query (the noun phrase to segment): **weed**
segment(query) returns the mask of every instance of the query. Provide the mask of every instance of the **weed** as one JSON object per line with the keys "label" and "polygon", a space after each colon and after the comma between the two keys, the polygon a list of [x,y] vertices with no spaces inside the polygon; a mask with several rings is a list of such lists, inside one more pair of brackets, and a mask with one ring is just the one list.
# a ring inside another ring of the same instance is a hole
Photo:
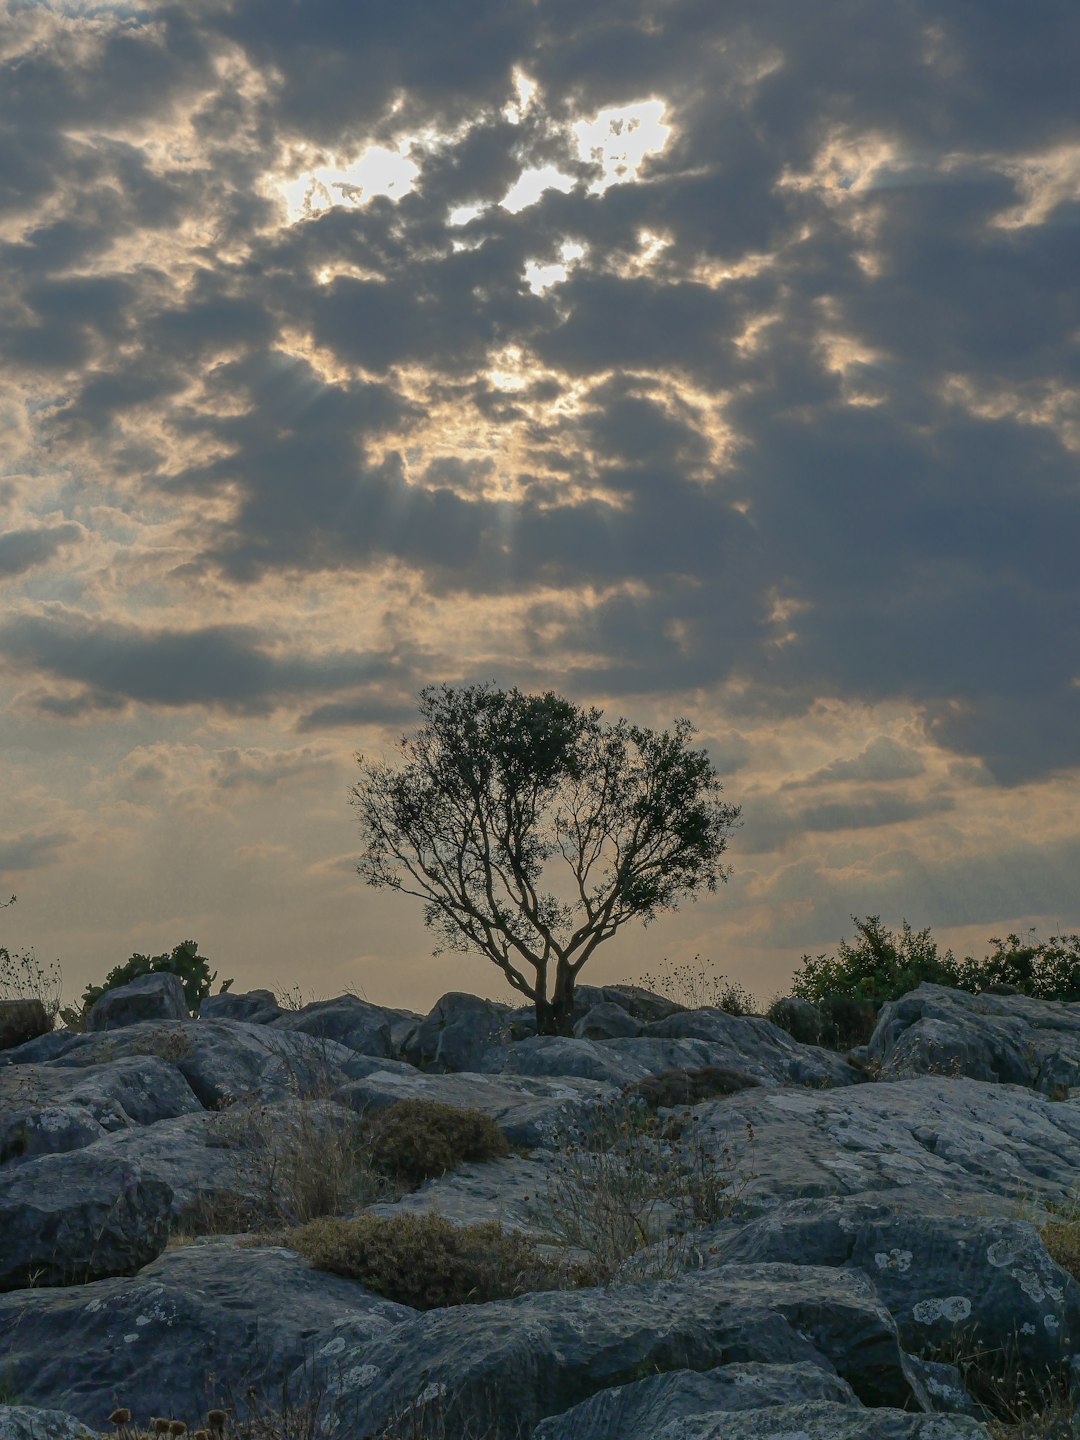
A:
{"label": "weed", "polygon": [[411,1189],[426,1179],[439,1176],[461,1163],[504,1157],[510,1153],[509,1144],[491,1117],[476,1109],[464,1109],[421,1099],[409,1099],[398,1102],[377,1116],[370,1127],[369,1161],[376,1172]]}
{"label": "weed", "polygon": [[722,1009],[736,1017],[760,1013],[760,1007],[754,996],[740,984],[728,980],[724,974],[711,969],[711,964],[696,954],[693,961],[675,965],[665,959],[666,972],[662,968],[658,975],[645,973],[633,983],[674,1000],[690,1009],[713,1007]]}
{"label": "weed", "polygon": [[458,1226],[435,1212],[419,1215],[399,1213],[388,1218],[367,1213],[352,1219],[325,1216],[291,1232],[285,1241],[317,1268],[352,1278],[386,1298],[421,1309],[485,1302],[538,1290],[559,1288],[561,1272],[541,1256],[530,1238],[492,1223]]}
{"label": "weed", "polygon": [[[569,1131],[552,1164],[541,1203],[532,1202],[533,1217],[558,1242],[586,1253],[596,1283],[610,1284],[629,1258],[671,1234],[679,1236],[737,1213],[747,1184],[755,1177],[752,1165],[754,1130],[748,1122],[745,1130],[751,1153],[750,1167],[742,1168],[727,1143],[719,1147],[703,1136],[692,1110],[670,1117],[663,1128],[642,1104],[615,1097],[601,1106],[590,1121]],[[682,1265],[679,1246],[658,1264]]]}

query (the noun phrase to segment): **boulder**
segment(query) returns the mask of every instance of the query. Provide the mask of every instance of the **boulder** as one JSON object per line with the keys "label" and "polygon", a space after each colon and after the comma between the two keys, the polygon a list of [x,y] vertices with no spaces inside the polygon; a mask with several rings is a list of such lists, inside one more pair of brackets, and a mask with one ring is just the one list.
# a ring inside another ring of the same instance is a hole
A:
{"label": "boulder", "polygon": [[39,1155],[73,1150],[89,1145],[109,1132],[147,1125],[175,1116],[202,1111],[202,1107],[178,1069],[157,1057],[132,1055],[111,1063],[77,1068],[35,1064],[0,1070],[0,1165]]}
{"label": "boulder", "polygon": [[[697,1106],[693,1112],[697,1137],[715,1147],[727,1143],[744,1169],[753,1171],[743,1200],[761,1214],[788,1200],[827,1195],[872,1195],[907,1213],[938,1214],[978,1207],[989,1213],[1009,1213],[1020,1199],[1067,1203],[1080,1171],[1080,1103],[1051,1101],[1039,1093],[1017,1087],[927,1076],[912,1079],[827,1090],[760,1087]],[[753,1128],[753,1143],[747,1140],[746,1126]]]}
{"label": "boulder", "polygon": [[673,1370],[601,1391],[554,1418],[541,1421],[533,1432],[533,1440],[653,1440],[670,1422],[817,1400],[825,1400],[847,1406],[858,1406],[858,1400],[847,1381],[815,1364],[805,1361],[784,1365],[756,1363],[729,1364],[703,1371]]}
{"label": "boulder", "polygon": [[53,1029],[54,1017],[49,1014],[41,1000],[36,998],[24,999],[0,999],[0,1051],[8,1050],[48,1033]]}
{"label": "boulder", "polygon": [[422,1069],[434,1073],[474,1071],[485,1051],[510,1039],[509,1022],[510,1006],[459,992],[450,992],[440,998],[429,1013],[410,1034],[401,1051],[401,1058]]}
{"label": "boulder", "polygon": [[315,1002],[295,1012],[282,1013],[273,1023],[276,1029],[302,1033],[319,1038],[332,1040],[366,1056],[389,1059],[397,1054],[391,1035],[391,1018],[401,1018],[383,1008],[351,995],[344,995],[332,1000]]}
{"label": "boulder", "polygon": [[206,996],[201,1002],[198,1019],[211,1019],[241,1020],[257,1024],[271,1023],[286,1013],[278,1003],[273,991],[266,989],[259,989],[248,992],[236,993],[228,991]]}
{"label": "boulder", "polygon": [[90,1033],[111,1030],[148,1020],[164,1020],[185,1021],[190,1018],[181,979],[173,973],[161,972],[141,976],[124,985],[104,991],[86,1016],[85,1029]]}
{"label": "boulder", "polygon": [[628,1036],[636,1036],[642,1027],[622,1006],[610,1001],[602,1001],[591,1009],[572,1026],[575,1037],[588,1040],[600,1040]]}
{"label": "boulder", "polygon": [[487,1074],[511,1074],[554,1078],[571,1076],[621,1086],[645,1077],[650,1072],[644,1064],[633,1058],[625,1058],[593,1040],[578,1038],[534,1035],[510,1044],[499,1045],[486,1051],[479,1061],[479,1072]]}
{"label": "boulder", "polygon": [[[775,1025],[770,1028],[783,1038],[782,1042],[754,1031],[744,1031],[733,1040],[705,1040],[699,1037],[661,1037],[650,1024],[648,1030],[634,1039],[600,1041],[602,1047],[624,1060],[645,1068],[649,1074],[660,1074],[662,1070],[696,1070],[702,1066],[721,1066],[756,1076],[763,1084],[831,1087],[865,1083],[868,1075],[831,1050],[824,1050],[816,1045],[799,1045]],[[737,1024],[747,1024],[743,1017],[729,1016]]]}
{"label": "boulder", "polygon": [[[894,1408],[862,1409],[825,1400],[805,1400],[754,1410],[729,1410],[721,1407],[677,1419],[648,1434],[662,1440],[987,1440],[988,1430],[976,1420],[960,1416],[935,1416],[913,1415]],[[600,1435],[622,1440],[622,1432],[590,1428],[584,1431],[580,1440],[599,1440]]]}
{"label": "boulder", "polygon": [[[606,1041],[624,1053],[644,1056],[643,1043],[648,1040],[687,1040],[708,1043],[712,1048],[712,1058],[699,1060],[699,1064],[714,1063],[748,1071],[766,1083],[812,1085],[848,1085],[864,1082],[866,1075],[849,1064],[836,1052],[819,1046],[802,1044],[777,1025],[761,1016],[734,1016],[716,1006],[679,1013],[644,1027],[639,1040]],[[667,1064],[653,1068],[667,1068],[691,1062],[672,1059]]]}
{"label": "boulder", "polygon": [[770,1006],[767,1018],[802,1044],[820,1045],[823,1037],[823,1018],[818,1008],[808,1000],[794,996],[782,996]]}
{"label": "boulder", "polygon": [[378,1069],[365,1078],[352,1081],[335,1092],[334,1098],[363,1115],[370,1116],[402,1099],[421,1098],[461,1108],[475,1108],[491,1116],[511,1145],[533,1148],[550,1144],[564,1129],[590,1115],[599,1101],[614,1093],[613,1088],[589,1080],[573,1079],[554,1080],[506,1075],[404,1073]]}
{"label": "boulder", "polygon": [[18,1067],[43,1061],[59,1068],[112,1062],[129,1055],[155,1055],[175,1065],[203,1106],[217,1109],[239,1098],[255,1095],[264,1099],[280,1099],[292,1094],[325,1093],[346,1076],[366,1069],[364,1058],[333,1041],[250,1022],[219,1020],[178,1022],[143,1022],[103,1034],[68,1035],[60,1042],[46,1048],[47,1037],[9,1053]]}
{"label": "boulder", "polygon": [[719,1364],[749,1361],[783,1365],[803,1362],[840,1376],[864,1405],[930,1410],[930,1401],[899,1345],[896,1328],[865,1277],[855,1272],[786,1265],[728,1265],[714,1272],[618,1288],[535,1293],[504,1301],[425,1312],[373,1340],[335,1336],[317,1346],[311,1373],[294,1375],[291,1390],[309,1383],[320,1396],[319,1425],[325,1435],[344,1429],[355,1440],[370,1440],[422,1397],[442,1403],[448,1435],[468,1416],[495,1435],[510,1437],[600,1392],[657,1371],[713,1369]]}
{"label": "boulder", "polygon": [[971,1344],[990,1350],[1013,1348],[1018,1359],[1039,1372],[1062,1369],[1080,1346],[1080,1284],[1050,1258],[1033,1223],[993,1216],[898,1213],[885,1202],[831,1198],[790,1202],[755,1222],[697,1237],[707,1267],[729,1263],[796,1263],[857,1269],[868,1275],[896,1322],[904,1348],[917,1353],[946,1343],[961,1326]]}
{"label": "boulder", "polygon": [[21,1405],[10,1405],[0,1404],[0,1440],[96,1440],[91,1431],[73,1416],[57,1410],[42,1409]]}
{"label": "boulder", "polygon": [[218,1241],[168,1250],[133,1278],[51,1290],[26,1290],[0,1297],[0,1347],[10,1385],[26,1404],[48,1404],[71,1412],[101,1432],[116,1403],[129,1408],[140,1427],[158,1414],[183,1419],[191,1430],[216,1403],[233,1400],[243,1412],[247,1387],[253,1384],[264,1404],[280,1403],[283,1378],[302,1365],[315,1339],[349,1316],[356,1335],[373,1339],[414,1316],[413,1310],[373,1295],[353,1281],[312,1269],[292,1251],[279,1248],[238,1248],[232,1241]]}
{"label": "boulder", "polygon": [[1080,1003],[1049,1002],[1017,994],[982,993],[977,995],[927,983],[908,994],[883,1006],[868,1046],[869,1058],[880,1063],[882,1079],[922,1074],[943,1074],[1024,1086],[1061,1098],[1080,1083]]}
{"label": "boulder", "polygon": [[93,1146],[63,1154],[45,1155],[29,1163],[6,1166],[0,1173],[0,1290],[68,1284],[106,1276],[132,1274],[163,1251],[166,1245],[172,1192],[166,1183],[143,1176],[135,1166],[96,1155]]}

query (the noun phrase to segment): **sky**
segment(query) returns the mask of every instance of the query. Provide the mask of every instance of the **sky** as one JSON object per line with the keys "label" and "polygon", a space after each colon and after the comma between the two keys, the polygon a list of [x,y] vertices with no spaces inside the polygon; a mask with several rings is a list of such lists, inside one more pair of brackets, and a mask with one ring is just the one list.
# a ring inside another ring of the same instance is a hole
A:
{"label": "sky", "polygon": [[427,1009],[446,990],[513,996],[486,959],[433,956],[417,902],[363,885],[350,795],[358,753],[392,759],[425,684],[482,682],[557,693],[651,727],[692,719],[745,823],[731,836],[726,886],[599,949],[581,980],[624,981],[695,956],[765,999],[784,989],[804,953],[831,952],[867,913],[981,957],[991,937],[1035,927],[1038,937],[1080,929],[1080,116],[1080,9],[1073,0],[726,0],[397,0],[390,6],[339,0],[6,0],[0,6],[0,882],[0,942],[61,963],[69,999],[135,951],[154,954],[191,938],[233,984]]}

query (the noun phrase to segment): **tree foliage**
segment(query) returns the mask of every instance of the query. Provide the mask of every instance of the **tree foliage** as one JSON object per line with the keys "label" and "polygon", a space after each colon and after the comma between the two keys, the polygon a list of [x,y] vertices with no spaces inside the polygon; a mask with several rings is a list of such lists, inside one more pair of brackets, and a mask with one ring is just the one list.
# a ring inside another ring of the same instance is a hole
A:
{"label": "tree foliage", "polygon": [[683,719],[661,733],[620,720],[605,725],[601,710],[581,708],[551,692],[533,696],[484,685],[458,687],[427,687],[419,696],[423,728],[400,742],[401,764],[396,767],[357,756],[362,778],[351,791],[365,846],[358,873],[370,883],[421,899],[425,921],[444,949],[482,953],[498,965],[513,988],[535,1002],[540,1033],[561,1033],[569,1027],[575,978],[597,948],[631,920],[649,921],[702,889],[713,890],[728,874],[719,861],[740,811],[719,799],[720,783],[705,751],[691,748],[692,725]]}
{"label": "tree foliage", "polygon": [[[90,985],[85,990],[82,999],[84,1014],[108,990],[124,985],[144,975],[155,973],[173,973],[182,980],[187,1007],[196,1014],[202,1001],[209,993],[218,972],[211,972],[208,958],[198,955],[198,941],[184,940],[170,951],[154,956],[135,953],[127,961],[110,971],[102,985]],[[232,983],[232,979],[222,982],[221,990],[226,991]]]}

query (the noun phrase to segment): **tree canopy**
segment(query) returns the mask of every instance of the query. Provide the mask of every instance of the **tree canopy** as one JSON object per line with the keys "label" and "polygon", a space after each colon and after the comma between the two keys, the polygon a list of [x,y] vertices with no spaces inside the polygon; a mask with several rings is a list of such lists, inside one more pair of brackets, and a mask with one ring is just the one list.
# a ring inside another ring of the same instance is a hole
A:
{"label": "tree canopy", "polygon": [[536,696],[483,684],[455,688],[445,685],[425,688],[418,697],[423,728],[400,741],[401,763],[397,767],[358,755],[362,778],[351,790],[365,846],[358,873],[370,883],[416,897],[424,903],[424,918],[445,949],[482,953],[497,964],[513,988],[535,1003],[540,1033],[566,1033],[572,1016],[574,980],[597,948],[633,919],[647,923],[703,889],[714,890],[729,872],[719,863],[740,810],[720,800],[721,784],[705,750],[692,748],[693,725],[681,718],[669,730],[655,731],[621,719],[606,725],[600,709],[579,707],[550,691]]}

